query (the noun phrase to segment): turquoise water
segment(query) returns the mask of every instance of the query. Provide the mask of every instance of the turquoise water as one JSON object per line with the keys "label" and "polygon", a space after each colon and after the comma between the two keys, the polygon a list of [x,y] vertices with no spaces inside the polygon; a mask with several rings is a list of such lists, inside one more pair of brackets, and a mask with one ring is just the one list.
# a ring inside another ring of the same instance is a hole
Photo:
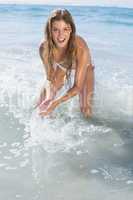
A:
{"label": "turquoise water", "polygon": [[0,199],[5,200],[13,200],[17,199],[26,200],[30,199],[35,200],[61,200],[96,200],[100,198],[104,200],[116,200],[121,198],[121,200],[133,200],[133,158],[132,154],[133,138],[133,81],[132,77],[133,71],[133,60],[132,56],[133,48],[132,44],[133,26],[133,9],[123,8],[89,7],[67,7],[72,14],[77,27],[77,34],[84,37],[90,48],[95,66],[95,89],[93,111],[93,115],[92,119],[85,120],[78,110],[78,98],[76,97],[61,105],[54,112],[52,118],[47,118],[41,119],[33,108],[35,102],[45,78],[43,67],[38,52],[38,48],[43,36],[44,25],[50,11],[57,7],[38,5],[0,5],[0,38],[1,42],[0,49],[0,112]]}

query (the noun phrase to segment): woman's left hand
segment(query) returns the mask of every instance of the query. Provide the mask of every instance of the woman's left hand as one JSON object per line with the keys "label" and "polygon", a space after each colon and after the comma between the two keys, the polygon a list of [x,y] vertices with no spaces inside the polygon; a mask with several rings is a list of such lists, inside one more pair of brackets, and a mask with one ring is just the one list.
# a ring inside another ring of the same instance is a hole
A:
{"label": "woman's left hand", "polygon": [[45,111],[40,112],[39,115],[43,117],[44,116],[48,115],[49,114],[55,109],[58,104],[58,103],[57,99],[56,101],[54,101],[51,103],[50,104]]}

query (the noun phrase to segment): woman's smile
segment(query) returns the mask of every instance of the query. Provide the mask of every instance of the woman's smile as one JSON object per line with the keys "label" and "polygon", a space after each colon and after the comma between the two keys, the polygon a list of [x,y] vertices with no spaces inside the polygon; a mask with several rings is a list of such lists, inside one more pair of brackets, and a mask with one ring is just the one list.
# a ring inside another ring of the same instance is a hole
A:
{"label": "woman's smile", "polygon": [[62,44],[63,43],[65,42],[65,39],[57,39],[58,42]]}

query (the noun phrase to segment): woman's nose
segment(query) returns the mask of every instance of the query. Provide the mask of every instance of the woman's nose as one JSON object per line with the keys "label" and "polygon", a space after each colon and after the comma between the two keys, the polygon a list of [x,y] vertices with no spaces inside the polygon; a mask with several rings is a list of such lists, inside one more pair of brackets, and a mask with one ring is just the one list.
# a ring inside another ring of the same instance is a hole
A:
{"label": "woman's nose", "polygon": [[60,37],[64,35],[64,33],[62,29],[61,31],[60,29],[59,34]]}

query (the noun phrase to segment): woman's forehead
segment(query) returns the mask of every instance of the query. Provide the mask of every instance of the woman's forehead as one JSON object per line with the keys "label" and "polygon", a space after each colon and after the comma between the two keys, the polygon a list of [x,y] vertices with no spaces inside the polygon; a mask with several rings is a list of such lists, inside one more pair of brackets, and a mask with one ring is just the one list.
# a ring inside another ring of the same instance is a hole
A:
{"label": "woman's forehead", "polygon": [[55,20],[52,24],[52,26],[60,26],[71,27],[69,23],[67,23],[63,20]]}

